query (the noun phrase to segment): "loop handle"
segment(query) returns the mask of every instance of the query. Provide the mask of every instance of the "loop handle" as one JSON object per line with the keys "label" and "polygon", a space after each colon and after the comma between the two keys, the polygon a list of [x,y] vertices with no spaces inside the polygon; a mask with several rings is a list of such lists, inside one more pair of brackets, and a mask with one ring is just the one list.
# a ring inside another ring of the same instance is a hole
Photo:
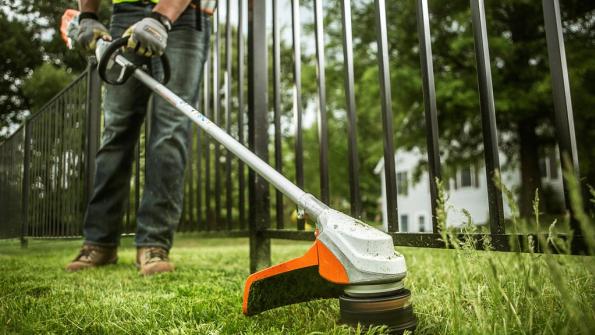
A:
{"label": "loop handle", "polygon": [[[128,35],[127,37],[119,38],[112,41],[106,48],[100,58],[98,64],[98,74],[103,81],[111,85],[123,85],[133,73],[136,67],[124,67],[118,79],[114,80],[107,77],[107,68],[108,64],[118,51],[123,49],[127,44],[130,37]],[[171,72],[169,60],[164,53],[160,58],[163,68],[164,73],[163,80],[159,82],[164,85],[169,82]]]}

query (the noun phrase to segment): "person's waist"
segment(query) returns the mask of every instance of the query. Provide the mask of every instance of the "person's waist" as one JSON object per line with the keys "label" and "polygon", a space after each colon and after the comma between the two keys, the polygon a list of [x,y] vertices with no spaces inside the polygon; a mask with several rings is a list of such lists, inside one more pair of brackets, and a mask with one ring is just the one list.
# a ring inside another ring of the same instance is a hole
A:
{"label": "person's waist", "polygon": [[[192,0],[187,8],[195,10],[200,9],[200,11],[209,15],[213,14],[217,7],[217,0]],[[144,7],[149,5],[153,6],[157,4],[160,0],[111,0],[114,6],[114,10],[122,9],[122,6],[135,6]]]}
{"label": "person's waist", "polygon": [[158,0],[112,0],[112,2],[114,5],[123,4],[144,5],[153,4],[153,5],[158,3],[160,1]]}

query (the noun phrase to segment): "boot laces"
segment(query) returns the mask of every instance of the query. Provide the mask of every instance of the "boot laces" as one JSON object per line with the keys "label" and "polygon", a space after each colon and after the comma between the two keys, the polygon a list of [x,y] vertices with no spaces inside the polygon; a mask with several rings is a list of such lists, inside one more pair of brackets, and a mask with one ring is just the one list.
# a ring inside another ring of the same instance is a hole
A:
{"label": "boot laces", "polygon": [[145,251],[145,263],[150,263],[164,261],[168,261],[168,255],[166,250],[162,248],[150,248]]}
{"label": "boot laces", "polygon": [[75,261],[80,261],[87,262],[91,261],[92,257],[95,252],[95,250],[86,246],[85,246],[81,248],[81,249],[78,256],[76,257]]}

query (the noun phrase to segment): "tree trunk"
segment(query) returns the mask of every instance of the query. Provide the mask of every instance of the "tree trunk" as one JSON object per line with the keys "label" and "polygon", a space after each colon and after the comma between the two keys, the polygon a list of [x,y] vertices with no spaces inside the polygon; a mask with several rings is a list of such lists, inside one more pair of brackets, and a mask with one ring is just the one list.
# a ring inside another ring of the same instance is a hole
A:
{"label": "tree trunk", "polygon": [[521,175],[520,204],[519,203],[521,217],[528,218],[533,215],[533,201],[536,189],[541,189],[541,179],[539,165],[539,141],[535,132],[536,124],[535,119],[524,119],[519,122],[518,131],[520,151]]}

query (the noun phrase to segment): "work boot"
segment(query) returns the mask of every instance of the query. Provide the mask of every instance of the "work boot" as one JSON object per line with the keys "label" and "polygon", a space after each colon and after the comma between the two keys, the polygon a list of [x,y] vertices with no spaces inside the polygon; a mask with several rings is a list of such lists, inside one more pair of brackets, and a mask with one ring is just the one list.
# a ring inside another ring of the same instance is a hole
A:
{"label": "work boot", "polygon": [[166,272],[172,272],[175,268],[173,264],[169,262],[168,253],[167,249],[160,247],[141,247],[137,249],[137,266],[139,269],[139,273],[143,275],[149,275]]}
{"label": "work boot", "polygon": [[81,249],[77,257],[65,267],[66,271],[73,272],[85,269],[97,267],[117,263],[117,248],[113,247],[104,247],[88,244],[84,244]]}

